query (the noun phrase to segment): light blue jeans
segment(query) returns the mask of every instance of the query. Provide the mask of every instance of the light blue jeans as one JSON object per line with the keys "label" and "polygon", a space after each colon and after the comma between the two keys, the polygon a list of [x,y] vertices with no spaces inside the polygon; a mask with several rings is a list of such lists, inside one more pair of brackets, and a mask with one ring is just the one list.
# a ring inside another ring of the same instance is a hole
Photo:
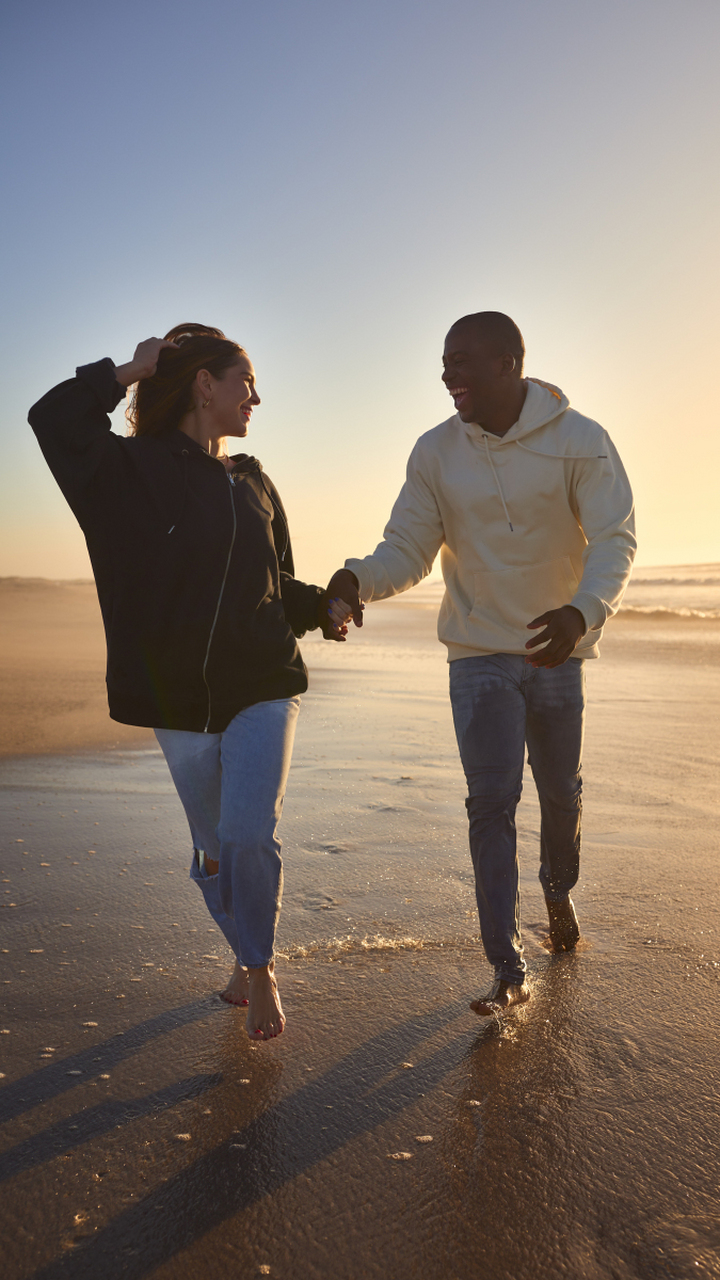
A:
{"label": "light blue jeans", "polygon": [[[277,826],[280,821],[300,701],[299,697],[256,703],[237,714],[223,733],[211,734],[157,728],[156,734],[187,816],[194,847],[190,876],[202,890],[208,911],[220,928],[237,959],[247,967],[263,967],[273,960],[276,926],[281,904],[283,877]],[[219,863],[219,873],[209,877],[201,853]]]}
{"label": "light blue jeans", "polygon": [[583,659],[572,658],[556,668],[532,668],[521,655],[499,654],[453,660],[450,665],[450,692],[457,740],[468,787],[466,804],[482,941],[488,959],[501,979],[521,984],[526,969],[521,942],[515,816],[521,793],[526,744],[541,807],[540,880],[546,899],[562,901],[578,880],[581,833],[581,760],[584,725],[585,688]]}

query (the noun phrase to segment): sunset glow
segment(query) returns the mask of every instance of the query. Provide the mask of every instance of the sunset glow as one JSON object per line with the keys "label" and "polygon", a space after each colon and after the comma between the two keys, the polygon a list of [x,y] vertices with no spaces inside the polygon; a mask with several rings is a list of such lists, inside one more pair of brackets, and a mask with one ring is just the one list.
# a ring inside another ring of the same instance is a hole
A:
{"label": "sunset glow", "polygon": [[[320,580],[348,555],[364,555],[378,542],[415,438],[454,411],[439,379],[443,335],[456,316],[478,309],[502,309],[515,319],[526,337],[528,373],[561,385],[572,404],[607,427],[621,451],[636,490],[641,564],[720,561],[716,490],[720,448],[712,369],[718,344],[717,155],[717,6],[608,2],[594,9],[558,0],[540,6],[526,0],[507,8],[467,2],[370,4],[358,10],[325,2],[257,9],[215,0],[203,8],[163,1],[147,9],[132,3],[92,11],[43,6],[40,29],[31,6],[6,18],[6,118],[11,118],[2,165],[10,186],[4,250],[2,575],[89,577],[82,536],[42,462],[25,422],[28,406],[50,386],[101,355],[127,361],[137,341],[187,319],[218,325],[246,347],[255,365],[262,402],[245,447],[258,456],[285,496],[302,576]],[[143,39],[119,39],[141,21]]]}

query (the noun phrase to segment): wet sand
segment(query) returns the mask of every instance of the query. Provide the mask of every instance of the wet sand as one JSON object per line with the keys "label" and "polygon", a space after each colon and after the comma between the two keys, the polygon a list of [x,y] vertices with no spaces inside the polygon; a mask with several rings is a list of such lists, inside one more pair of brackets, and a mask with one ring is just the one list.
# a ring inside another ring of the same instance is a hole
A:
{"label": "wet sand", "polygon": [[105,686],[105,644],[101,617],[94,583],[85,581],[61,582],[42,579],[0,578],[0,756],[134,745],[155,742],[151,731],[118,724],[108,716]]}
{"label": "wet sand", "polygon": [[289,1028],[277,1042],[255,1047],[242,1034],[242,1014],[214,996],[229,972],[226,947],[186,877],[189,852],[184,819],[158,752],[150,748],[7,757],[1,764],[3,1011],[0,1029],[4,1272],[8,1280],[135,1277],[422,1278],[426,1280],[615,1280],[720,1275],[717,1027],[719,965],[717,719],[720,696],[720,626],[616,621],[609,629],[602,660],[589,666],[584,872],[575,897],[586,941],[572,957],[545,951],[544,907],[536,878],[538,811],[531,779],[519,813],[524,929],[534,1000],[503,1022],[480,1023],[466,1008],[490,977],[477,942],[461,775],[453,741],[442,652],[434,641],[434,609],[430,593],[369,609],[369,626],[352,647],[304,642],[313,688],[304,703],[282,830],[286,872],[279,969]]}

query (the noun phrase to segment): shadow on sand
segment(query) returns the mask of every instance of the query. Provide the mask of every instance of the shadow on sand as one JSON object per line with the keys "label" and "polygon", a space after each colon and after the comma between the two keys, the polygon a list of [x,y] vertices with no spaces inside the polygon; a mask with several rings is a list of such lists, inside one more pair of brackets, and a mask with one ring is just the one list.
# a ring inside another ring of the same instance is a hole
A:
{"label": "shadow on sand", "polygon": [[[246,1126],[122,1213],[90,1240],[37,1271],[34,1280],[94,1280],[144,1276],[231,1217],[252,1205],[356,1138],[404,1110],[445,1078],[473,1048],[466,1036],[449,1036],[438,1050],[419,1060],[412,1073],[393,1066],[399,1051],[406,1058],[430,1036],[440,1033],[467,1005],[454,1001],[423,1016],[405,1020],[393,1029],[391,1060],[385,1031],[341,1059],[324,1074],[255,1116]],[[108,1103],[83,1114],[83,1126],[69,1138],[68,1125],[62,1123],[6,1153],[2,1167],[7,1174],[57,1154],[59,1143],[74,1145],[123,1119],[130,1119],[177,1099],[201,1092],[218,1083],[218,1077],[200,1076],[180,1082],[131,1104]],[[17,1103],[46,1100],[49,1086],[59,1093],[67,1086],[69,1062],[97,1066],[96,1058],[101,1055],[103,1066],[115,1062],[152,1038],[208,1013],[207,1000],[157,1017],[108,1042],[14,1086],[15,1105],[11,1113],[5,1097],[5,1114],[17,1114]],[[258,1154],[274,1150],[272,1169]],[[348,1079],[360,1082],[350,1098],[347,1094]],[[483,1029],[482,1037],[494,1030],[492,1023]],[[328,1109],[328,1096],[333,1098],[333,1110]]]}

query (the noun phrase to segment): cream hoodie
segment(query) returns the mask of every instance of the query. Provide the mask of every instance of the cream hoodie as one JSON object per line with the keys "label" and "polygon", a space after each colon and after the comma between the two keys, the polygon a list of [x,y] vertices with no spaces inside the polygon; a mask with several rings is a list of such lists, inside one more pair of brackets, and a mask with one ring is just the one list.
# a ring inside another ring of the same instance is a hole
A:
{"label": "cream hoodie", "polygon": [[406,482],[395,504],[381,542],[372,555],[345,562],[359,580],[361,597],[367,602],[393,596],[417,583],[428,574],[439,549],[446,589],[438,620],[438,637],[448,647],[448,660],[498,652],[525,654],[526,640],[539,633],[527,631],[527,623],[544,612],[570,603],[582,613],[588,629],[573,656],[596,657],[604,622],[617,611],[629,578],[636,547],[632,493],[622,463],[607,433],[595,422],[571,409],[567,398],[556,388],[528,379],[526,400],[517,423],[501,438],[455,415],[420,437],[409,459]]}

